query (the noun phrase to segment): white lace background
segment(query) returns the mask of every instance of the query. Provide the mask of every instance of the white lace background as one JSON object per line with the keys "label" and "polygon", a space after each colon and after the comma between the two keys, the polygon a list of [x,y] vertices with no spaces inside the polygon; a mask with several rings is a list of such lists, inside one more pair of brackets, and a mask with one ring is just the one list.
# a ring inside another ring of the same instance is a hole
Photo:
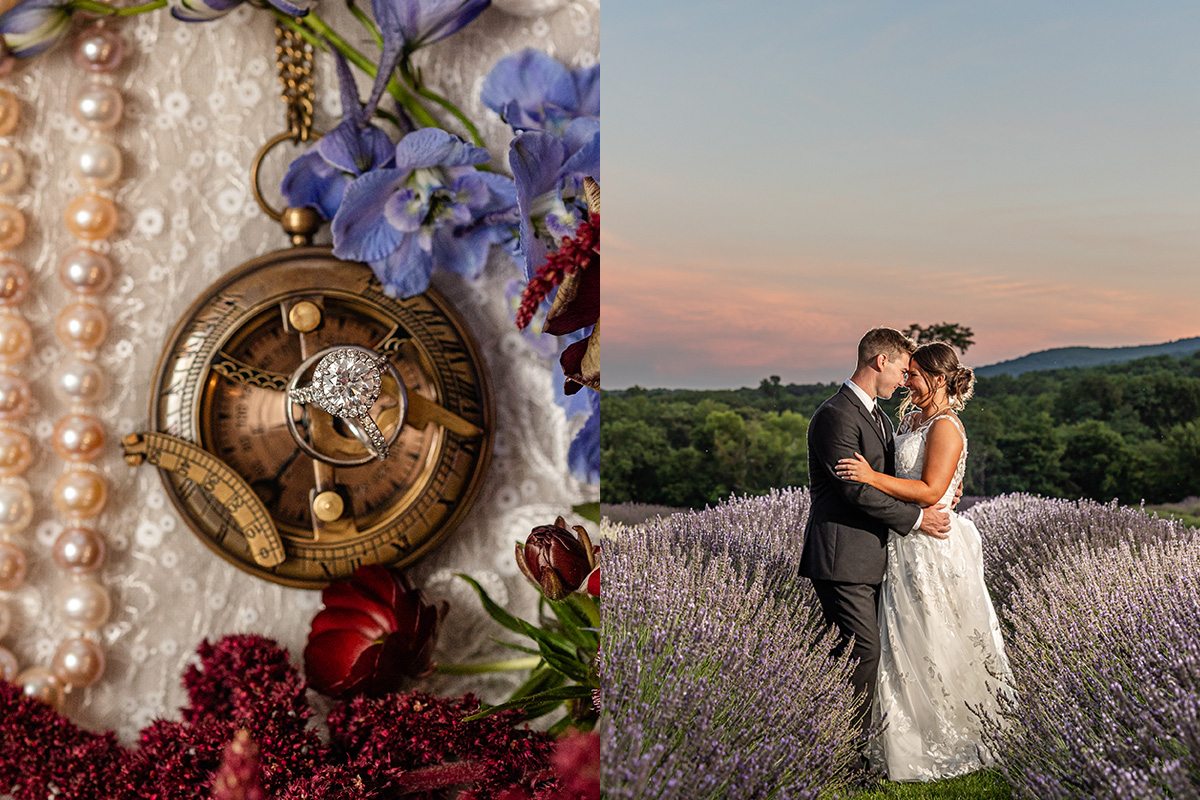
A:
{"label": "white lace background", "polygon": [[[111,382],[98,411],[109,435],[108,452],[99,462],[110,484],[109,504],[99,522],[110,546],[100,577],[112,593],[113,612],[102,633],[108,668],[96,686],[69,695],[63,711],[88,730],[114,729],[126,744],[155,717],[174,718],[186,699],[179,680],[199,641],[237,632],[262,633],[282,643],[298,666],[311,618],[320,605],[320,592],[283,588],[245,574],[207,550],[177,514],[152,467],[127,468],[118,452],[121,435],[148,428],[149,389],[163,341],[188,306],[219,276],[253,257],[288,245],[280,228],[258,210],[249,186],[248,165],[263,142],[285,128],[273,56],[273,26],[271,14],[244,6],[219,21],[185,24],[161,11],[117,22],[130,52],[112,79],[126,99],[125,119],[114,135],[125,159],[124,176],[114,195],[122,215],[110,251],[119,271],[103,302],[111,318],[110,334],[98,357]],[[470,662],[520,655],[491,641],[503,632],[483,613],[471,589],[453,573],[471,573],[502,606],[529,619],[536,615],[536,593],[516,571],[512,544],[562,512],[572,523],[571,505],[598,498],[598,490],[570,478],[565,459],[574,429],[553,401],[552,362],[536,352],[515,329],[504,291],[518,269],[496,251],[480,281],[435,274],[435,284],[463,314],[485,357],[496,399],[495,454],[480,496],[455,534],[410,573],[432,599],[449,601],[435,658],[443,663]],[[65,353],[53,333],[53,319],[69,298],[56,277],[58,258],[77,243],[62,223],[65,204],[79,190],[69,172],[68,153],[87,133],[69,114],[69,99],[86,79],[72,61],[70,39],[0,80],[21,101],[21,124],[9,138],[25,158],[30,179],[16,202],[30,222],[25,242],[14,253],[33,273],[31,293],[22,307],[35,333],[34,352],[21,367],[33,386],[34,406],[25,421],[38,451],[28,477],[39,509],[22,542],[30,563],[26,585],[7,597],[15,618],[6,642],[24,666],[47,665],[65,631],[55,619],[51,598],[65,580],[49,553],[63,522],[53,512],[48,490],[63,467],[48,444],[54,423],[64,412],[49,386]],[[482,129],[495,164],[507,172],[509,129],[477,100],[483,78],[498,59],[527,45],[542,49],[574,68],[596,63],[599,56],[599,0],[503,0],[454,36],[418,54],[427,84],[459,104]],[[417,685],[440,695],[472,691],[497,702],[519,683],[519,673],[496,676],[434,677]],[[331,128],[340,109],[333,60],[317,57],[317,130]],[[329,1],[320,12],[371,57],[376,53],[342,4]],[[369,79],[358,73],[363,96]],[[281,171],[262,182],[277,185]]]}

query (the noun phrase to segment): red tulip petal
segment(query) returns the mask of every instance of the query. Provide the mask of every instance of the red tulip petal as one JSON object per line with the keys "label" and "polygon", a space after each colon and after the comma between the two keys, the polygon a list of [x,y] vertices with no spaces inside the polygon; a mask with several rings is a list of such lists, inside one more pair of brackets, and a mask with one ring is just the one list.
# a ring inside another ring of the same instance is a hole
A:
{"label": "red tulip petal", "polygon": [[387,607],[395,607],[401,594],[407,587],[402,576],[396,574],[379,564],[360,566],[355,572],[351,580],[356,586],[374,595],[374,598]]}
{"label": "red tulip petal", "polygon": [[362,611],[338,607],[323,609],[314,616],[309,636],[312,637],[330,630],[347,630],[359,633],[373,640],[380,639],[389,631],[382,626],[376,618]]}
{"label": "red tulip petal", "polygon": [[310,637],[304,652],[305,673],[311,687],[326,694],[335,694],[355,671],[364,653],[376,645],[375,640],[355,631],[332,630]]}
{"label": "red tulip petal", "polygon": [[400,626],[391,607],[385,605],[370,593],[346,581],[337,581],[326,587],[321,596],[326,608],[342,608],[359,611],[371,615],[387,631],[395,630]]}
{"label": "red tulip petal", "polygon": [[600,597],[601,587],[601,568],[599,567],[592,571],[588,577],[586,584],[588,593],[593,596]]}

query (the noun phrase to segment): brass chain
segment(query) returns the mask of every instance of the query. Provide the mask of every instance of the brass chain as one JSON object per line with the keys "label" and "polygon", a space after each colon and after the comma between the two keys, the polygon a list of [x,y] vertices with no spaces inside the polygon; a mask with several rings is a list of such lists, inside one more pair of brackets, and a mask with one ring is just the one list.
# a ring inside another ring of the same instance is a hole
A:
{"label": "brass chain", "polygon": [[278,24],[275,29],[276,41],[276,64],[282,89],[281,96],[287,107],[287,121],[288,131],[297,141],[307,141],[311,133],[314,105],[313,70],[313,46],[294,30]]}

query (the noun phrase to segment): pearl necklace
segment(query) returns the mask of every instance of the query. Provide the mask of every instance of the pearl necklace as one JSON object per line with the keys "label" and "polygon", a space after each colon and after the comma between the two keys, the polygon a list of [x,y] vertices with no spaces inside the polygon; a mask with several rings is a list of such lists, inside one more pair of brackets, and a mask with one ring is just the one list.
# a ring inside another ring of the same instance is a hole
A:
{"label": "pearl necklace", "polygon": [[[65,692],[93,684],[104,671],[104,655],[97,640],[100,627],[107,621],[111,606],[107,589],[89,575],[101,566],[105,548],[102,536],[91,525],[106,505],[107,483],[92,462],[102,453],[105,437],[100,420],[85,411],[100,398],[104,377],[93,360],[108,331],[107,314],[93,300],[111,284],[113,265],[106,255],[86,246],[109,237],[116,227],[118,212],[110,196],[100,193],[116,184],[122,169],[120,150],[104,134],[120,121],[123,105],[119,91],[95,78],[115,70],[122,60],[124,45],[118,34],[98,24],[84,31],[75,42],[75,64],[95,76],[72,100],[72,115],[94,134],[71,152],[72,174],[84,190],[67,204],[65,222],[69,232],[86,244],[63,255],[58,270],[59,281],[75,296],[56,317],[55,332],[61,344],[70,351],[56,378],[56,394],[69,408],[53,429],[53,449],[66,466],[51,490],[53,504],[67,523],[53,546],[54,561],[69,579],[54,599],[59,618],[72,632],[59,643],[50,668],[31,667],[14,676],[27,694],[58,708]],[[25,557],[11,539],[31,523],[34,505],[27,484],[19,476],[32,460],[28,436],[9,424],[27,413],[30,391],[24,379],[9,370],[31,350],[29,326],[17,309],[26,292],[29,277],[21,263],[8,259],[0,262],[0,591],[16,588],[25,576]],[[18,665],[12,652],[0,647],[0,678],[12,681]],[[21,219],[13,228],[25,226],[18,210],[0,207],[0,235],[7,219]],[[9,626],[12,612],[0,605],[0,638]],[[16,101],[7,93],[0,115],[16,114]],[[0,149],[0,192],[7,186],[3,178],[6,153]],[[0,238],[0,249],[11,249],[21,242],[15,236],[11,244]]]}

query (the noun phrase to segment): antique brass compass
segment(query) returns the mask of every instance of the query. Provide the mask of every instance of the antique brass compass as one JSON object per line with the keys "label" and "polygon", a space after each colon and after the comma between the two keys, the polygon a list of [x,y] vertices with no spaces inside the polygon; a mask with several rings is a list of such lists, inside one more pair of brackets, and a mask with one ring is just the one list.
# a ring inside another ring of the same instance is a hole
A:
{"label": "antique brass compass", "polygon": [[482,358],[461,319],[434,289],[404,301],[388,297],[367,265],[340,261],[325,247],[307,245],[320,220],[310,209],[271,210],[258,189],[258,169],[265,154],[280,141],[307,139],[311,115],[311,50],[277,29],[281,75],[285,80],[291,130],[268,141],[255,159],[252,177],[259,204],[292,235],[294,247],[251,260],[214,283],[188,310],[170,335],[157,367],[150,412],[152,431],[125,436],[126,461],[157,465],[169,496],[187,523],[209,547],[240,568],[280,584],[317,588],[369,562],[405,566],[422,557],[452,531],[474,500],[490,458],[494,409]]}

